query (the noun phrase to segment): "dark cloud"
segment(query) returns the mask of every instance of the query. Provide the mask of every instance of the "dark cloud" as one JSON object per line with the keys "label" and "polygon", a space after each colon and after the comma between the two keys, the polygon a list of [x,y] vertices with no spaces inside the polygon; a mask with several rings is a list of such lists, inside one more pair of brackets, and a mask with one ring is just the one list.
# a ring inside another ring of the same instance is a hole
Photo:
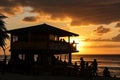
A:
{"label": "dark cloud", "polygon": [[1,13],[11,15],[15,15],[21,12],[22,12],[22,7],[17,6],[15,7],[5,7],[1,9],[0,10]]}
{"label": "dark cloud", "polygon": [[111,39],[114,41],[120,41],[120,34],[119,34]]}
{"label": "dark cloud", "polygon": [[93,32],[98,35],[102,35],[102,34],[110,32],[110,28],[106,28],[102,26],[100,26],[95,30]]}
{"label": "dark cloud", "polygon": [[26,17],[22,20],[24,21],[27,22],[34,22],[38,21],[39,17],[31,16],[30,17]]}
{"label": "dark cloud", "polygon": [[[44,13],[51,15],[52,20],[53,19],[58,18],[63,18],[67,16],[68,17],[72,18],[72,20],[71,25],[75,25],[88,24],[108,24],[114,21],[116,21],[120,20],[120,0],[101,0],[103,1],[99,0],[56,0],[58,1],[54,0],[1,0],[0,7],[9,8],[11,9],[10,11],[12,11],[13,6],[14,7],[19,6],[17,5],[22,6],[28,6],[33,8],[34,10],[31,12]],[[6,11],[7,13],[7,10]]]}
{"label": "dark cloud", "polygon": [[17,3],[13,0],[1,0],[0,3],[0,13],[12,15],[15,15],[21,12],[22,12],[23,6],[20,5],[20,3]]}
{"label": "dark cloud", "polygon": [[120,28],[120,23],[117,23],[115,27],[118,28]]}

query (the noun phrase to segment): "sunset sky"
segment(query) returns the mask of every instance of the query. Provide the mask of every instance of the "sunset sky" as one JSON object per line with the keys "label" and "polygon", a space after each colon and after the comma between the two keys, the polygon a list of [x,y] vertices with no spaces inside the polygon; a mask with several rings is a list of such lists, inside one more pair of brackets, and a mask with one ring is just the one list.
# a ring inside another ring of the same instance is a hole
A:
{"label": "sunset sky", "polygon": [[53,26],[76,33],[78,33],[80,36],[77,38],[72,39],[79,43],[78,46],[79,54],[120,54],[120,0],[0,0],[0,13],[6,15],[8,18],[4,20],[6,22],[6,26],[8,30],[19,28],[26,27],[39,24],[46,23]]}

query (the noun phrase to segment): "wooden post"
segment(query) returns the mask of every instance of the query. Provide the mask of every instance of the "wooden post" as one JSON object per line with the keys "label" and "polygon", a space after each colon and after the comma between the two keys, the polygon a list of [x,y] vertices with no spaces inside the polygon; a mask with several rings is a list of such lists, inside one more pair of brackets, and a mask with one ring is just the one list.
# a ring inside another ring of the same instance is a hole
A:
{"label": "wooden post", "polygon": [[[71,65],[72,61],[72,59],[71,61],[72,57],[71,52],[68,53],[68,59],[69,57],[68,61]],[[70,45],[70,36],[68,36],[68,42]],[[69,47],[69,51],[71,51],[70,46]]]}
{"label": "wooden post", "polygon": [[68,43],[70,43],[70,36],[68,36]]}
{"label": "wooden post", "polygon": [[10,44],[10,48],[12,48],[13,40],[13,35],[11,33],[11,39]]}
{"label": "wooden post", "polygon": [[69,62],[71,65],[72,61],[71,59],[72,57],[72,56],[70,52],[68,56],[69,56]]}
{"label": "wooden post", "polygon": [[13,61],[14,59],[14,54],[12,49],[13,39],[13,34],[11,34],[11,38],[10,45],[11,55],[11,59],[9,60]]}
{"label": "wooden post", "polygon": [[32,41],[31,40],[31,31],[29,31],[28,34],[28,42]]}

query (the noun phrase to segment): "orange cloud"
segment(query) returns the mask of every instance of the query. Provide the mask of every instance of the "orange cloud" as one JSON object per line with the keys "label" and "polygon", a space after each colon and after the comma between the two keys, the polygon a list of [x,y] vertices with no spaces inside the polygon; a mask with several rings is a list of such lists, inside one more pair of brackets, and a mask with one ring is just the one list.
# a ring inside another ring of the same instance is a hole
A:
{"label": "orange cloud", "polygon": [[0,8],[0,12],[7,16],[15,15],[19,13],[22,13],[23,9],[21,6],[18,6],[14,7],[2,7]]}
{"label": "orange cloud", "polygon": [[115,27],[118,28],[120,28],[120,23],[117,23]]}
{"label": "orange cloud", "polygon": [[119,34],[111,39],[114,41],[120,41],[120,34]]}
{"label": "orange cloud", "polygon": [[117,21],[120,19],[120,9],[119,11],[120,7],[120,1],[118,0],[95,0],[97,1],[91,0],[68,0],[70,1],[64,0],[57,0],[59,1],[53,0],[1,0],[0,7],[2,7],[2,9],[1,10],[7,13],[13,14],[17,12],[19,12],[19,8],[18,10],[12,10],[18,6],[24,7],[28,6],[33,8],[33,10],[32,12],[41,14],[42,13],[48,14],[51,15],[51,19],[59,18],[70,17],[72,20],[71,25],[79,25],[84,24],[82,25],[89,24],[107,24],[112,22]]}

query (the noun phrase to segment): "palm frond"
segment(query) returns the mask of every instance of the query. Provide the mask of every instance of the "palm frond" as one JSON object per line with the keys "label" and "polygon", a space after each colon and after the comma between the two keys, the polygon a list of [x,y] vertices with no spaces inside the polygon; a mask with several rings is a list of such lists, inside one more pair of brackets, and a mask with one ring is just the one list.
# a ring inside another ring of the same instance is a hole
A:
{"label": "palm frond", "polygon": [[5,26],[5,21],[4,23],[3,18],[6,18],[6,16],[0,14],[0,46],[3,50],[4,52],[5,50],[5,45],[6,45],[5,41],[8,37],[9,39],[9,36],[6,31],[7,31],[7,28]]}

